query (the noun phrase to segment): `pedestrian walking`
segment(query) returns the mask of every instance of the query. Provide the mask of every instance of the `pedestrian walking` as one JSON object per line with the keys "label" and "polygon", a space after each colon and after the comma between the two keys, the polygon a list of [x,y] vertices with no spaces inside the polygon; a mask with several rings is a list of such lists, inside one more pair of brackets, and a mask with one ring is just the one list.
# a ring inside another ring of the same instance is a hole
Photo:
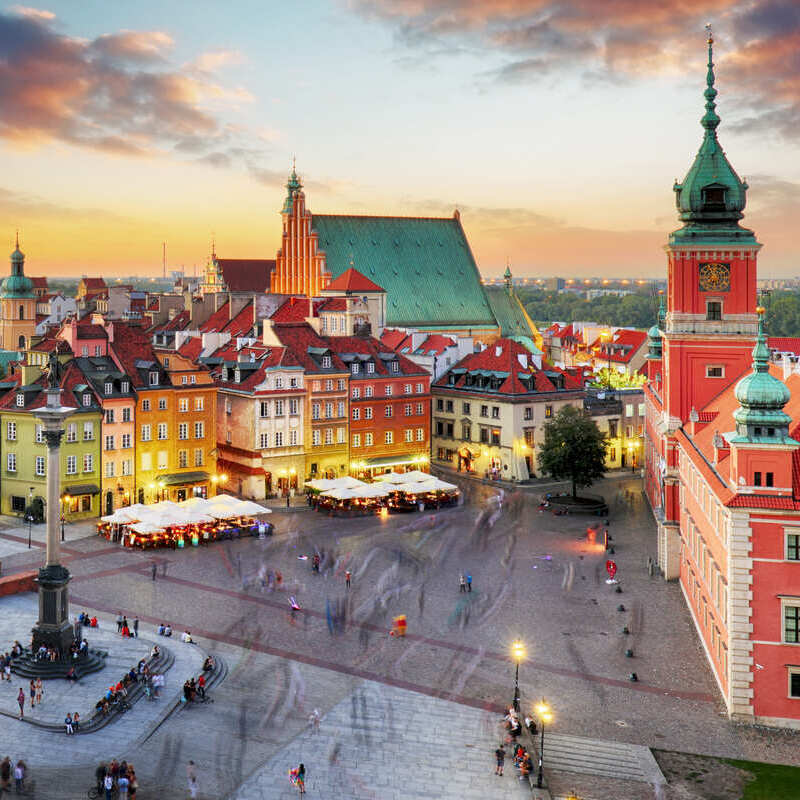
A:
{"label": "pedestrian walking", "polygon": [[151,571],[152,577],[152,581],[155,582],[157,573],[157,563],[154,561],[152,565]]}
{"label": "pedestrian walking", "polygon": [[462,593],[466,592],[466,581],[465,577],[462,573],[459,578],[459,584],[460,592],[463,592]]}
{"label": "pedestrian walking", "polygon": [[345,578],[346,588],[350,589],[351,585],[351,573],[348,569],[345,572]]}
{"label": "pedestrian walking", "polygon": [[79,728],[80,718],[79,714],[77,711],[73,713],[73,727],[76,732],[77,732]]}
{"label": "pedestrian walking", "polygon": [[133,624],[133,632],[134,638],[138,638],[138,634],[139,622],[138,618],[135,618]]}
{"label": "pedestrian walking", "polygon": [[290,502],[291,498],[289,494],[287,494],[286,499],[286,505],[287,509],[290,508]]}
{"label": "pedestrian walking", "polygon": [[187,777],[189,796],[193,800],[198,797],[198,790],[196,766],[192,760],[189,760],[187,767]]}
{"label": "pedestrian walking", "polygon": [[21,721],[24,717],[25,694],[22,687],[20,687],[17,698],[17,702],[19,706],[20,710],[20,714],[19,718]]}
{"label": "pedestrian walking", "polygon": [[37,677],[35,686],[36,690],[36,703],[37,705],[42,702],[43,694],[43,685],[41,677]]}
{"label": "pedestrian walking", "polygon": [[0,791],[4,792],[8,792],[10,788],[10,783],[12,771],[12,765],[9,757],[7,755],[0,764]]}
{"label": "pedestrian walking", "polygon": [[31,709],[33,709],[35,705],[36,687],[34,679],[31,679],[29,687],[30,701]]}
{"label": "pedestrian walking", "polygon": [[505,758],[505,753],[504,746],[501,744],[495,752],[496,760],[496,767],[495,774],[501,776],[503,775],[504,764]]}
{"label": "pedestrian walking", "polygon": [[105,796],[106,800],[112,800],[112,795],[114,784],[114,780],[110,772],[106,774],[103,783],[103,787],[105,792]]}
{"label": "pedestrian walking", "polygon": [[67,735],[71,735],[74,734],[72,717],[70,713],[68,713],[64,721],[65,726]]}
{"label": "pedestrian walking", "polygon": [[297,775],[297,785],[299,789],[299,792],[301,795],[305,793],[305,780],[306,772],[304,764],[300,763],[298,768]]}
{"label": "pedestrian walking", "polygon": [[119,613],[116,619],[117,629],[118,633],[121,633],[123,622],[123,617],[121,613]]}
{"label": "pedestrian walking", "polygon": [[472,578],[471,574],[467,574],[466,578],[467,586],[467,591],[470,592],[472,591]]}
{"label": "pedestrian walking", "polygon": [[20,759],[15,766],[14,770],[15,788],[17,794],[20,794],[24,792],[24,781],[26,774],[26,763]]}
{"label": "pedestrian walking", "polygon": [[117,782],[118,794],[118,800],[128,800],[128,791],[130,782],[126,772],[123,772],[119,777]]}

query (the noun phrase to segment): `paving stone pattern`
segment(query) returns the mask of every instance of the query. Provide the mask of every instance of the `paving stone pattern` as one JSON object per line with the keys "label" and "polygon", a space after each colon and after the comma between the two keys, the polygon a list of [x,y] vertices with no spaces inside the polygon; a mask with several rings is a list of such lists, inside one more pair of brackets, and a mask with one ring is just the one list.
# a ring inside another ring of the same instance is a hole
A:
{"label": "paving stone pattern", "polygon": [[493,753],[500,739],[497,713],[478,710],[413,692],[366,681],[322,717],[319,732],[315,734],[307,729],[274,755],[231,796],[231,800],[250,800],[295,798],[298,790],[288,780],[288,771],[302,762],[307,770],[307,792],[313,798],[351,798],[355,800],[404,800],[408,798],[508,798],[531,799],[531,788],[520,780],[509,758],[503,777],[495,776]]}

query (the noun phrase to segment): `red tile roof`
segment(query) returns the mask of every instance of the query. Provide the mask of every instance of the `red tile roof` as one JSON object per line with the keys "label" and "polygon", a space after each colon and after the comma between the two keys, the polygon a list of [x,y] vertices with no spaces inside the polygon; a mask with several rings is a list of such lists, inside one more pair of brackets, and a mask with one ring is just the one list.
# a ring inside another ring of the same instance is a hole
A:
{"label": "red tile roof", "polygon": [[204,333],[219,332],[227,325],[230,320],[229,302],[225,301],[203,324],[199,325],[199,330]]}
{"label": "red tile roof", "polygon": [[347,311],[347,299],[343,297],[335,297],[324,300],[317,308],[317,312],[328,311]]}
{"label": "red tile roof", "polygon": [[317,311],[322,301],[315,302],[308,298],[304,297],[290,297],[272,314],[271,318],[275,323],[302,322],[307,318],[317,316]]}
{"label": "red tile roof", "polygon": [[768,348],[783,352],[790,352],[796,354],[800,354],[800,337],[768,337]]}
{"label": "red tile roof", "polygon": [[[435,382],[435,386],[443,388],[452,387],[481,394],[488,390],[477,386],[473,387],[466,386],[466,374],[477,371],[496,372],[502,381],[499,388],[491,394],[526,394],[531,391],[521,382],[519,374],[531,375],[535,392],[578,391],[583,389],[582,381],[564,370],[554,367],[543,370],[536,367],[528,349],[514,340],[501,338],[485,349],[477,353],[469,354]],[[563,376],[563,388],[559,389],[557,385],[558,375]],[[456,376],[455,384],[450,383],[450,375]]]}
{"label": "red tile roof", "polygon": [[157,333],[173,331],[184,330],[190,322],[190,311],[183,311],[173,317],[160,324],[149,329],[151,333]]}
{"label": "red tile roof", "polygon": [[385,290],[352,267],[349,268],[330,283],[325,289],[326,292],[336,291],[349,293],[356,292],[384,292]]}
{"label": "red tile roof", "polygon": [[191,337],[184,342],[178,350],[178,353],[182,356],[187,358],[193,362],[197,360],[203,350],[202,337]]}
{"label": "red tile roof", "polygon": [[432,334],[426,338],[418,348],[413,353],[420,355],[441,355],[447,348],[455,346],[455,340],[447,336],[439,334]]}
{"label": "red tile roof", "polygon": [[76,335],[78,339],[107,339],[107,334],[103,326],[95,324],[88,324],[84,322],[80,322],[76,327]]}
{"label": "red tile roof", "polygon": [[403,330],[385,328],[380,338],[380,342],[393,350],[397,350],[400,345],[408,336],[407,332]]}
{"label": "red tile roof", "polygon": [[[632,358],[646,342],[647,335],[644,331],[623,329],[618,329],[614,333],[610,342],[605,341],[602,337],[598,337],[590,346],[591,350],[599,348],[601,352],[600,358],[617,363],[628,363]],[[612,351],[609,357],[608,351],[609,346]]]}
{"label": "red tile roof", "polygon": [[[108,346],[124,372],[130,376],[132,387],[143,388],[147,385],[136,362],[141,360],[159,363],[152,345],[150,336],[141,326],[115,322],[113,341]],[[160,388],[170,385],[166,377]]]}
{"label": "red tile roof", "polygon": [[94,278],[90,277],[83,277],[82,281],[87,290],[90,289],[106,289],[107,285],[104,279],[101,277]]}
{"label": "red tile roof", "polygon": [[[239,362],[242,366],[241,375],[243,379],[238,383],[233,380],[233,371],[229,368],[228,373],[229,381],[222,380],[222,366],[213,367],[212,374],[216,384],[221,388],[229,388],[245,391],[253,390],[264,381],[266,369],[279,366],[286,367],[295,367],[300,366],[293,353],[285,347],[248,346],[238,349],[233,341],[213,352],[213,358],[220,358],[227,362]],[[303,392],[303,389],[282,390],[282,393],[294,393]],[[254,363],[258,365],[256,369],[248,369]],[[254,361],[249,360],[252,353]]]}
{"label": "red tile roof", "polygon": [[216,261],[220,268],[228,291],[235,292],[246,292],[263,293],[268,291],[269,287],[270,276],[276,265],[275,260],[263,259],[239,259],[217,258]]}
{"label": "red tile roof", "polygon": [[254,327],[254,322],[253,303],[250,302],[224,326],[222,330],[234,337],[241,337],[251,332]]}

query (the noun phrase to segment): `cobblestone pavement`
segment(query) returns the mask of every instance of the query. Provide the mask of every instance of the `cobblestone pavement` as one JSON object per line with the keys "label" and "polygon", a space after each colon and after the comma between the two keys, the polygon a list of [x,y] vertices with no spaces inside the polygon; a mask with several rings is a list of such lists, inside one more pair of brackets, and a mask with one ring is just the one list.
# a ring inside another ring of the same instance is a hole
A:
{"label": "cobblestone pavement", "polygon": [[[498,712],[511,698],[514,683],[509,644],[519,636],[527,646],[527,659],[520,665],[520,688],[525,709],[544,695],[554,709],[553,732],[715,755],[798,763],[797,734],[741,727],[727,721],[677,585],[647,576],[645,562],[655,551],[654,525],[635,481],[614,479],[593,488],[608,499],[622,595],[604,583],[605,554],[586,543],[586,526],[593,518],[539,514],[531,494],[506,494],[503,513],[493,528],[475,523],[487,496],[497,490],[470,482],[465,506],[432,514],[335,520],[312,512],[273,513],[277,536],[266,540],[249,539],[179,552],[130,552],[95,536],[67,543],[66,556],[72,574],[73,613],[81,608],[139,616],[144,636],[160,621],[169,621],[177,631],[188,627],[206,649],[217,649],[231,660],[232,673],[215,693],[216,703],[175,714],[143,745],[127,745],[137,762],[143,786],[184,785],[184,761],[194,756],[202,769],[206,796],[218,798],[261,769],[280,771],[313,707],[327,714],[340,704],[345,709],[361,686],[379,684],[384,698],[395,697],[394,719],[400,718],[398,691],[422,696],[468,715]],[[38,566],[42,554],[24,552],[4,558],[4,569]],[[438,796],[448,797],[447,742],[438,751]],[[392,616],[401,613],[408,616],[409,636],[399,641],[387,636]],[[283,589],[269,592],[260,581],[268,569],[282,571]],[[324,551],[322,574],[312,573],[306,557],[317,548]],[[473,575],[473,592],[460,594],[457,580],[461,571]],[[289,614],[288,595],[295,595],[302,609],[293,621]],[[120,754],[122,743],[98,749],[97,755]],[[310,751],[308,762],[323,764],[328,753]],[[344,589],[344,569],[353,571],[352,589]],[[160,566],[156,582],[150,574],[153,560]],[[337,612],[346,612],[346,624],[336,625]],[[628,682],[629,672],[637,671],[639,683]]]}

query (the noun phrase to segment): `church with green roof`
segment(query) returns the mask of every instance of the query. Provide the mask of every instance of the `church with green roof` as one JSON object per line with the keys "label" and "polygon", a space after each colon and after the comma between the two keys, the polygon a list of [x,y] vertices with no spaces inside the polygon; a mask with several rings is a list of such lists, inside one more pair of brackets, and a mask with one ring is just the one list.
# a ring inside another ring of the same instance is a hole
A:
{"label": "church with green roof", "polygon": [[282,209],[283,235],[270,281],[271,293],[317,297],[331,281],[353,267],[386,291],[386,326],[467,335],[489,342],[499,336],[520,337],[519,341],[541,348],[541,336],[516,295],[509,271],[504,286],[489,290],[484,286],[457,209],[451,217],[405,217],[333,214],[313,214],[306,206],[302,183],[293,169],[286,186],[287,192]]}

